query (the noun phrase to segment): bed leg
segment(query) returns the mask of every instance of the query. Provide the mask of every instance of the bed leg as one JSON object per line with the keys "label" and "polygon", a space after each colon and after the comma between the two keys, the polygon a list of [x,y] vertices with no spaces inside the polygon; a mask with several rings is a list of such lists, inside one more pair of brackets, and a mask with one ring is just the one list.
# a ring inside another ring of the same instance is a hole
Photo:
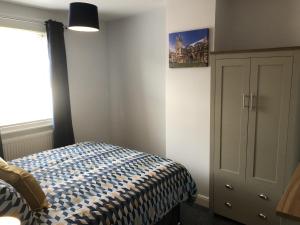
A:
{"label": "bed leg", "polygon": [[177,224],[178,225],[182,225],[181,220],[181,205],[180,203],[177,207],[176,211],[178,212],[176,212],[178,216],[177,215],[177,219],[178,217],[177,222],[178,220]]}

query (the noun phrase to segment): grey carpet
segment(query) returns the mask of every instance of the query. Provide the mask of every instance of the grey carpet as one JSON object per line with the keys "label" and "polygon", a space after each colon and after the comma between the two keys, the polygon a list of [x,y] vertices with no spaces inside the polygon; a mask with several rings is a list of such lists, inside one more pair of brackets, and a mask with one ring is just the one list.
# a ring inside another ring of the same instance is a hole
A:
{"label": "grey carpet", "polygon": [[182,225],[243,225],[241,224],[233,221],[220,216],[216,215],[208,209],[194,204],[188,203],[183,203],[181,209],[181,219]]}

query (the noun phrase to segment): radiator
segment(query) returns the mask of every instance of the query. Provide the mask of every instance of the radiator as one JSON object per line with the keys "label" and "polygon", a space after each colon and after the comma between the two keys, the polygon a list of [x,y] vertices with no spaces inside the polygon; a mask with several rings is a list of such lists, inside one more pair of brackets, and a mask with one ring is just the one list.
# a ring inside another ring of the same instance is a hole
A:
{"label": "radiator", "polygon": [[52,136],[53,132],[48,130],[48,131],[39,132],[30,134],[22,135],[10,138],[7,138],[2,140],[4,155],[6,160],[11,160],[36,153],[46,150],[51,149],[52,147]]}

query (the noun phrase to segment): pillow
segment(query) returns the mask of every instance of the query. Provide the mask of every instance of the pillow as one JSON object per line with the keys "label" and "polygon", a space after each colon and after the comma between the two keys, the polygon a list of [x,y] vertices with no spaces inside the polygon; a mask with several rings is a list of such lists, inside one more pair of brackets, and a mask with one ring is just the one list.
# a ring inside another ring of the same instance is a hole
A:
{"label": "pillow", "polygon": [[14,187],[22,196],[25,199],[32,210],[36,210],[49,207],[48,206],[48,202],[44,193],[39,184],[33,176],[29,173],[21,168],[18,167],[13,165],[9,165],[7,162],[0,158],[0,179],[4,180],[6,182]]}
{"label": "pillow", "polygon": [[22,224],[26,224],[30,225],[37,224],[36,218],[33,211],[32,210],[31,211],[29,206],[25,200],[11,185],[0,179],[0,200],[1,198],[0,205],[0,217],[5,216],[9,216],[14,217],[20,219],[21,222],[22,220]]}
{"label": "pillow", "polygon": [[8,165],[6,161],[0,157],[0,164],[2,165],[3,164]]}

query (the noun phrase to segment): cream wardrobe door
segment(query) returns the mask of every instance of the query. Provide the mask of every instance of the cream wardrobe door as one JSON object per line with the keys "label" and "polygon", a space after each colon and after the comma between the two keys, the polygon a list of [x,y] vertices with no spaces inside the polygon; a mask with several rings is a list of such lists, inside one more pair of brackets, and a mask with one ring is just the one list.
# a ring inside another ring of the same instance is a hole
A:
{"label": "cream wardrobe door", "polygon": [[223,59],[221,60],[216,60],[215,113],[215,131],[214,172],[214,209],[216,213],[235,219],[240,220],[244,217],[242,210],[245,210],[245,207],[240,207],[242,202],[240,198],[245,180],[246,149],[247,137],[247,130],[249,95],[250,61],[250,59]]}
{"label": "cream wardrobe door", "polygon": [[269,58],[251,58],[250,94],[248,134],[247,161],[246,186],[248,190],[245,193],[249,198],[250,205],[254,205],[249,212],[251,220],[248,224],[270,224],[274,225],[279,224],[279,218],[275,214],[275,207],[280,197],[283,190],[283,179],[285,168],[285,160],[287,140],[289,108],[292,72],[292,57],[271,57]]}

